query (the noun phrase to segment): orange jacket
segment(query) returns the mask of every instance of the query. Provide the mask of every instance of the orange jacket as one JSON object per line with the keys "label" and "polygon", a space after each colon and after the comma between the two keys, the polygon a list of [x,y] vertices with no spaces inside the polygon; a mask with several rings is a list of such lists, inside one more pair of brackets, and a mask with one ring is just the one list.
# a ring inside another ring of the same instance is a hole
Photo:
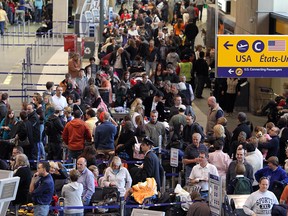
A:
{"label": "orange jacket", "polygon": [[68,149],[71,150],[77,151],[78,150],[83,150],[85,146],[85,141],[91,142],[92,138],[91,133],[87,124],[83,121],[80,119],[76,118],[69,122],[68,122],[64,128],[62,136],[64,142],[68,145]]}

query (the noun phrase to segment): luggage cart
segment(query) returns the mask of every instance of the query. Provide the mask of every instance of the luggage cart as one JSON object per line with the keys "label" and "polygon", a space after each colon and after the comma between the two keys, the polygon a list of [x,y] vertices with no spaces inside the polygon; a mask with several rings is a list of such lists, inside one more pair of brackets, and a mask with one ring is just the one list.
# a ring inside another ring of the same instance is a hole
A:
{"label": "luggage cart", "polygon": [[274,99],[274,94],[275,96],[273,89],[269,87],[258,87],[258,99],[259,107],[257,111],[257,113],[261,113],[262,112],[262,108],[270,101]]}

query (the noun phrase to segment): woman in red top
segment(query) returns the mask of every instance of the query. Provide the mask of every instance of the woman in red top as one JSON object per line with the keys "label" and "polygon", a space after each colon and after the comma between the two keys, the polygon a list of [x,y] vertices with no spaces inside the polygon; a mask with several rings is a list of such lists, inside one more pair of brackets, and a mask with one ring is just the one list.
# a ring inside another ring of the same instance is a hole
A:
{"label": "woman in red top", "polygon": [[122,13],[120,17],[121,21],[130,21],[131,19],[131,18],[130,14],[129,14],[127,9],[125,9],[123,13]]}
{"label": "woman in red top", "polygon": [[15,10],[16,5],[15,4],[12,0],[9,0],[8,3],[8,5],[11,11],[11,13],[8,13],[8,18],[11,25],[12,25],[14,24]]}

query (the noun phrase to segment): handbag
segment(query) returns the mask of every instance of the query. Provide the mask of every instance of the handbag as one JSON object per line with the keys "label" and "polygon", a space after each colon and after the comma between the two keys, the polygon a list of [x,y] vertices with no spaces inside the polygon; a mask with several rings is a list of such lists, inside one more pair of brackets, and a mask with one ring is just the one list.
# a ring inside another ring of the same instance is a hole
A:
{"label": "handbag", "polygon": [[22,141],[19,139],[18,135],[16,135],[15,140],[15,146],[19,146],[24,147],[31,145],[30,144],[28,137],[28,136]]}
{"label": "handbag", "polygon": [[107,106],[101,97],[101,101],[97,108],[97,109],[102,108],[104,112],[108,112],[108,110]]}
{"label": "handbag", "polygon": [[140,153],[141,149],[141,143],[138,142],[138,139],[136,135],[135,137],[136,143],[134,144],[133,151],[133,158],[136,159],[143,160],[145,156],[143,153]]}

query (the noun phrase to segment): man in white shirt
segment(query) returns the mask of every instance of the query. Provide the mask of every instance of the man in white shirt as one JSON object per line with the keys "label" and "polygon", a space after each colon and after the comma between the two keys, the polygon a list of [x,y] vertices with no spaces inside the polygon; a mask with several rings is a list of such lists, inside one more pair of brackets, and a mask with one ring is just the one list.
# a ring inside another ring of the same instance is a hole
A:
{"label": "man in white shirt", "polygon": [[63,95],[62,97],[63,89],[63,88],[59,86],[56,89],[56,93],[52,98],[52,104],[55,110],[59,110],[63,111],[65,107],[67,107],[68,106],[66,98]]}
{"label": "man in white shirt", "polygon": [[219,176],[218,173],[217,168],[213,165],[209,163],[208,162],[208,152],[200,151],[199,156],[199,164],[198,164],[195,166],[193,168],[189,177],[191,183],[196,186],[201,186],[200,193],[203,199],[208,197],[208,193],[209,183],[208,185],[209,174],[213,174],[214,175]]}
{"label": "man in white shirt", "polygon": [[253,170],[253,174],[254,180],[252,184],[252,185],[255,189],[258,188],[258,183],[255,178],[255,172],[263,168],[263,157],[264,156],[260,157],[257,155],[255,146],[251,143],[248,143],[246,146],[247,153],[246,154],[245,158],[248,163],[252,166]]}
{"label": "man in white shirt", "polygon": [[154,12],[152,12],[152,22],[151,26],[153,30],[156,30],[158,27],[159,22],[161,21],[157,14]]}

